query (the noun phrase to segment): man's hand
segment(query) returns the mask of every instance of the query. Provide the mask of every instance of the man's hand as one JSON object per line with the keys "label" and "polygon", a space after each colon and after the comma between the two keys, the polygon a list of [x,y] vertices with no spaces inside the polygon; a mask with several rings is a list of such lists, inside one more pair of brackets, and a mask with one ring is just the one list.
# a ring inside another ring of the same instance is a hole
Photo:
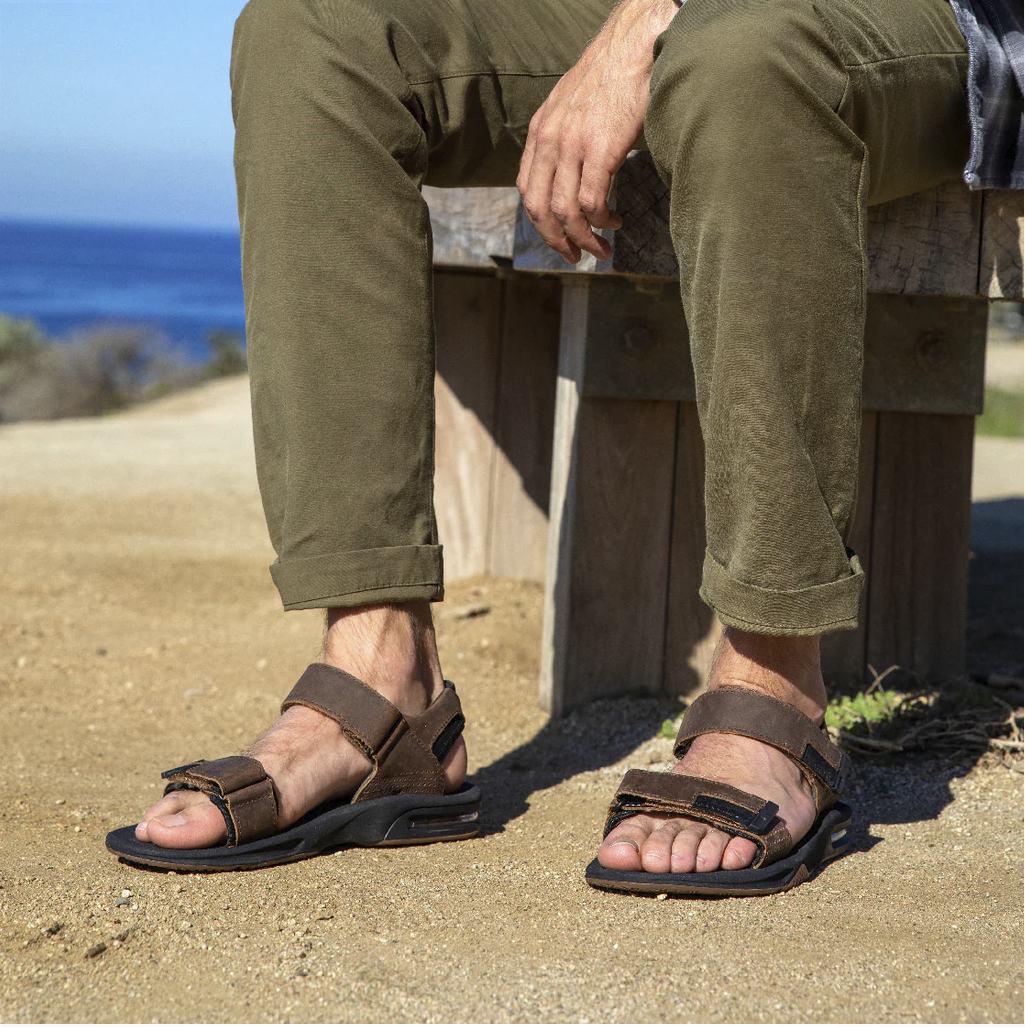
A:
{"label": "man's hand", "polygon": [[640,136],[648,104],[654,42],[679,9],[674,0],[626,0],[615,11],[574,67],[561,79],[531,121],[517,182],[526,212],[548,246],[572,263],[578,262],[584,250],[603,260],[612,254],[608,243],[591,229],[618,229],[622,223],[620,216],[609,209],[607,199],[613,177]]}

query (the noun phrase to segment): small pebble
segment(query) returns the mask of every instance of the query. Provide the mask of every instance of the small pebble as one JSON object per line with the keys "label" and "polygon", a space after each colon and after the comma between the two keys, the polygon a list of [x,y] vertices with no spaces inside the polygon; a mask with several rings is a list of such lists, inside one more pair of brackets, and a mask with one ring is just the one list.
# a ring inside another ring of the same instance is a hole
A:
{"label": "small pebble", "polygon": [[668,899],[668,893],[659,893],[656,897],[656,901],[662,901]]}
{"label": "small pebble", "polygon": [[102,647],[101,647],[96,650],[96,655],[101,656],[107,656],[107,649]]}
{"label": "small pebble", "polygon": [[115,907],[126,907],[130,905],[130,900],[126,898],[119,898],[115,903]]}
{"label": "small pebble", "polygon": [[94,958],[106,951],[107,947],[106,943],[101,942],[88,949],[85,953],[85,958]]}
{"label": "small pebble", "polygon": [[66,799],[60,798],[55,801],[56,806],[57,805],[63,805],[66,803]]}
{"label": "small pebble", "polygon": [[121,898],[130,898],[133,894],[131,890],[127,889],[123,889],[121,893]]}
{"label": "small pebble", "polygon": [[52,937],[59,933],[63,929],[63,924],[59,922],[54,922],[44,929],[43,933],[48,936]]}

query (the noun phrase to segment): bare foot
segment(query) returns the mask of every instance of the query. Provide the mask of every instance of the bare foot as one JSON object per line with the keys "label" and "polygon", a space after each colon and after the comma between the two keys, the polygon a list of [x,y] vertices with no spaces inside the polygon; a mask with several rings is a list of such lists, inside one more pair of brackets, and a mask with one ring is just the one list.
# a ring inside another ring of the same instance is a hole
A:
{"label": "bare foot", "polygon": [[[598,852],[599,862],[608,869],[657,873],[682,873],[741,869],[750,865],[757,853],[755,843],[687,818],[641,814],[622,821],[604,840]],[[698,736],[673,772],[721,781],[778,804],[779,814],[796,843],[807,833],[816,819],[813,792],[797,766],[779,750],[750,738],[725,733]],[[826,698],[819,657],[818,637],[770,637],[727,628],[717,651],[710,676],[709,690],[731,685],[757,689],[791,705],[818,723],[825,710]]]}
{"label": "bare foot", "polygon": [[[383,695],[406,716],[422,712],[444,688],[429,604],[423,603],[329,610],[322,661],[351,673]],[[348,742],[335,722],[305,706],[290,707],[245,753],[261,761],[275,785],[279,827],[287,827],[322,802],[351,795],[371,770],[371,762]],[[170,793],[149,809],[136,828],[136,838],[167,848],[199,848],[220,845],[227,838],[223,816],[202,792],[180,790]],[[465,779],[467,762],[465,743],[459,738],[442,763],[448,792],[455,792]]]}

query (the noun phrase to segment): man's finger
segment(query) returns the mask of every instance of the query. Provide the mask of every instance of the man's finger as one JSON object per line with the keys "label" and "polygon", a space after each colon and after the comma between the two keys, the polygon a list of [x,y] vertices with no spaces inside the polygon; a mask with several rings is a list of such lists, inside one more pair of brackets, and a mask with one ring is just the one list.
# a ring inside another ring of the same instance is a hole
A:
{"label": "man's finger", "polygon": [[521,193],[527,215],[547,245],[564,257],[569,262],[576,263],[581,257],[579,246],[567,239],[561,223],[552,211],[552,190],[559,156],[558,147],[558,127],[546,120],[539,125],[526,188]]}
{"label": "man's finger", "polygon": [[610,210],[608,204],[608,196],[611,188],[613,175],[598,161],[586,158],[582,169],[578,200],[579,206],[590,225],[597,229],[619,229],[622,225],[622,218],[615,212]]}
{"label": "man's finger", "polygon": [[519,167],[516,185],[522,198],[526,192],[527,186],[536,148],[536,136],[542,108],[532,118],[528,129],[528,133]]}
{"label": "man's finger", "polygon": [[595,235],[587,218],[581,209],[578,199],[581,189],[582,158],[572,158],[568,154],[561,157],[554,179],[552,195],[552,209],[568,239],[582,250],[590,253],[600,260],[606,259],[612,254],[608,242]]}

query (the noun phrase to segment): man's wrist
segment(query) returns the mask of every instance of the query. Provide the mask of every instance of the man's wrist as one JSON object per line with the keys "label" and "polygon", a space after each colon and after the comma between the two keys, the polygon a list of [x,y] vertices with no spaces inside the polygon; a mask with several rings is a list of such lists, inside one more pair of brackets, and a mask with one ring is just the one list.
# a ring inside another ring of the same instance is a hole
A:
{"label": "man's wrist", "polygon": [[616,10],[612,18],[624,18],[637,25],[644,23],[660,25],[659,31],[663,31],[668,24],[679,10],[683,0],[625,0]]}

